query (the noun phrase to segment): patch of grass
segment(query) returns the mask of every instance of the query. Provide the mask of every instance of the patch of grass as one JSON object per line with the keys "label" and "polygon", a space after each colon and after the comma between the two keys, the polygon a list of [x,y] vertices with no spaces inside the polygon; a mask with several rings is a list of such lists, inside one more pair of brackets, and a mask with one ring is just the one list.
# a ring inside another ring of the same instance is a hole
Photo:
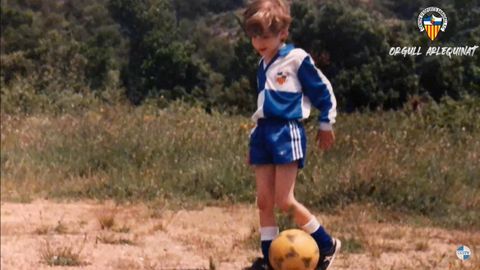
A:
{"label": "patch of grass", "polygon": [[[198,201],[206,203],[222,201],[232,203],[254,201],[254,184],[252,171],[244,162],[248,149],[248,137],[251,126],[248,117],[227,115],[217,112],[207,113],[199,108],[176,103],[164,109],[145,105],[134,108],[126,106],[101,107],[75,115],[12,116],[2,115],[1,171],[2,199],[23,196],[47,195],[51,197],[73,197],[103,199],[113,199],[117,201]],[[313,115],[305,124],[308,135],[308,162],[306,168],[299,172],[295,196],[310,209],[323,211],[356,203],[371,203],[382,209],[430,219],[435,225],[460,228],[480,227],[480,188],[479,184],[480,174],[480,122],[471,120],[480,116],[480,98],[471,98],[459,102],[447,101],[437,104],[428,104],[420,111],[375,112],[340,114],[336,126],[337,141],[333,149],[327,152],[318,152],[313,141],[318,126]],[[107,218],[102,227],[112,228]],[[19,191],[30,190],[27,195]]]}
{"label": "patch of grass", "polygon": [[159,231],[164,231],[166,227],[165,226],[164,222],[159,222],[153,226],[149,231],[152,233]]}
{"label": "patch of grass", "polygon": [[279,231],[281,232],[285,230],[298,228],[299,227],[295,224],[292,213],[284,213],[280,211],[276,211],[275,214],[277,225],[279,227]]}
{"label": "patch of grass", "polygon": [[112,231],[119,233],[129,233],[131,229],[127,225],[123,225],[120,227],[116,227],[112,228]]}
{"label": "patch of grass", "polygon": [[181,242],[189,246],[194,246],[200,250],[203,251],[212,249],[215,247],[215,243],[213,239],[212,239],[207,236],[206,237],[198,235],[193,235],[189,236],[182,236],[178,238]]}
{"label": "patch of grass", "polygon": [[116,214],[114,211],[106,210],[104,210],[97,215],[97,219],[100,225],[102,230],[108,230],[112,229],[115,224],[115,220]]}
{"label": "patch of grass", "polygon": [[38,235],[44,235],[54,232],[52,233],[61,234],[65,234],[69,233],[69,231],[68,227],[64,224],[62,220],[59,220],[56,226],[52,226],[44,224],[41,225],[34,230],[34,233]]}
{"label": "patch of grass", "polygon": [[390,241],[383,239],[380,241],[381,242],[376,244],[372,247],[379,249],[377,250],[382,250],[382,252],[401,252],[404,250],[404,246],[401,245],[401,244],[394,241]]}
{"label": "patch of grass", "polygon": [[421,242],[416,242],[415,245],[415,251],[427,251],[429,248],[430,247],[428,242],[426,241],[419,241]]}
{"label": "patch of grass", "polygon": [[50,266],[82,266],[87,264],[87,262],[83,260],[81,254],[85,243],[86,237],[83,243],[78,249],[75,249],[73,245],[62,245],[54,247],[51,243],[47,240],[41,248],[40,253],[41,261]]}
{"label": "patch of grass", "polygon": [[382,234],[382,237],[385,239],[396,240],[401,239],[407,236],[408,231],[404,229],[397,228],[393,228]]}
{"label": "patch of grass", "polygon": [[216,264],[213,258],[210,256],[209,259],[209,265],[208,270],[216,270],[217,268]]}
{"label": "patch of grass", "polygon": [[69,232],[69,230],[67,226],[60,220],[54,228],[53,231],[58,234],[65,234]]}
{"label": "patch of grass", "polygon": [[252,226],[249,234],[241,243],[245,248],[253,250],[258,250],[260,242],[260,233],[258,229],[258,226]]}
{"label": "patch of grass", "polygon": [[47,225],[43,225],[43,224],[41,225],[34,230],[34,234],[40,235],[44,235],[48,234],[51,230],[51,227]]}
{"label": "patch of grass", "polygon": [[128,238],[122,237],[121,236],[119,237],[113,234],[103,234],[101,235],[96,237],[96,242],[99,242],[104,244],[115,245],[136,245],[136,243],[135,241]]}
{"label": "patch of grass", "polygon": [[364,250],[364,245],[363,245],[361,240],[357,238],[353,237],[343,238],[341,237],[340,239],[342,243],[342,252],[351,253],[362,253]]}

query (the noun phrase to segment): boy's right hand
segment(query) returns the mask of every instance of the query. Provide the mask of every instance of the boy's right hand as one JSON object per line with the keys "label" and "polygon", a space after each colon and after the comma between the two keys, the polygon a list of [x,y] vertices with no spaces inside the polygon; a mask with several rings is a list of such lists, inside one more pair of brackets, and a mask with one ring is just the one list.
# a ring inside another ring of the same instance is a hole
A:
{"label": "boy's right hand", "polygon": [[329,150],[333,145],[335,141],[335,135],[333,130],[321,130],[319,129],[316,137],[316,141],[318,146],[321,150]]}

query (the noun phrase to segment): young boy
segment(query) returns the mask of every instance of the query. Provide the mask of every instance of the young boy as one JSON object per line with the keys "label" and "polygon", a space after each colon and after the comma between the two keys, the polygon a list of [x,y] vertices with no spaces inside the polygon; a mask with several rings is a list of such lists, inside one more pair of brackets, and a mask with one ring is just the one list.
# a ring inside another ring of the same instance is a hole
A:
{"label": "young boy", "polygon": [[327,150],[332,146],[335,138],[332,128],[336,115],[336,102],[330,82],[314,65],[312,58],[304,50],[285,44],[291,19],[289,9],[283,0],[253,0],[244,13],[244,27],[255,49],[262,57],[257,71],[258,89],[258,109],[251,118],[257,123],[250,136],[249,162],[254,166],[256,180],[257,198],[260,220],[261,249],[264,257],[256,260],[250,269],[271,269],[268,260],[268,253],[271,242],[279,233],[274,214],[274,206],[278,207],[285,212],[292,213],[295,223],[314,238],[320,249],[321,256],[316,269],[326,270],[330,267],[342,243],[328,234],[315,217],[300,203],[294,198],[294,187],[298,169],[303,169],[306,151],[306,135],[301,120],[308,118],[312,104],[322,112],[319,118],[320,125],[317,136],[317,142],[320,149]]}

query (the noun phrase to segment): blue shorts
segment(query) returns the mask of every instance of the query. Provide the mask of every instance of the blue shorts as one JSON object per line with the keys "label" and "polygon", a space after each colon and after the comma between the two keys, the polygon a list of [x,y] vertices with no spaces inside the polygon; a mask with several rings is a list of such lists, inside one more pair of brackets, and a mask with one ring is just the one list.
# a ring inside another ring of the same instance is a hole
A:
{"label": "blue shorts", "polygon": [[303,168],[306,155],[306,146],[307,142],[305,130],[303,125],[300,121],[292,120],[259,119],[256,126],[251,133],[249,146],[250,150],[249,154],[250,158],[250,164],[254,165],[277,164],[287,164],[298,160],[298,167]]}

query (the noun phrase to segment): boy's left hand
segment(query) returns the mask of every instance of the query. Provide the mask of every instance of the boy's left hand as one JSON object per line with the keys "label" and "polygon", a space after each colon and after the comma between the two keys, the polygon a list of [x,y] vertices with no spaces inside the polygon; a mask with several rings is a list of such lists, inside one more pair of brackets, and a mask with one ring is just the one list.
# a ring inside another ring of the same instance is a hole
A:
{"label": "boy's left hand", "polygon": [[333,145],[335,141],[335,135],[333,130],[318,130],[316,140],[318,147],[322,150],[329,150]]}

